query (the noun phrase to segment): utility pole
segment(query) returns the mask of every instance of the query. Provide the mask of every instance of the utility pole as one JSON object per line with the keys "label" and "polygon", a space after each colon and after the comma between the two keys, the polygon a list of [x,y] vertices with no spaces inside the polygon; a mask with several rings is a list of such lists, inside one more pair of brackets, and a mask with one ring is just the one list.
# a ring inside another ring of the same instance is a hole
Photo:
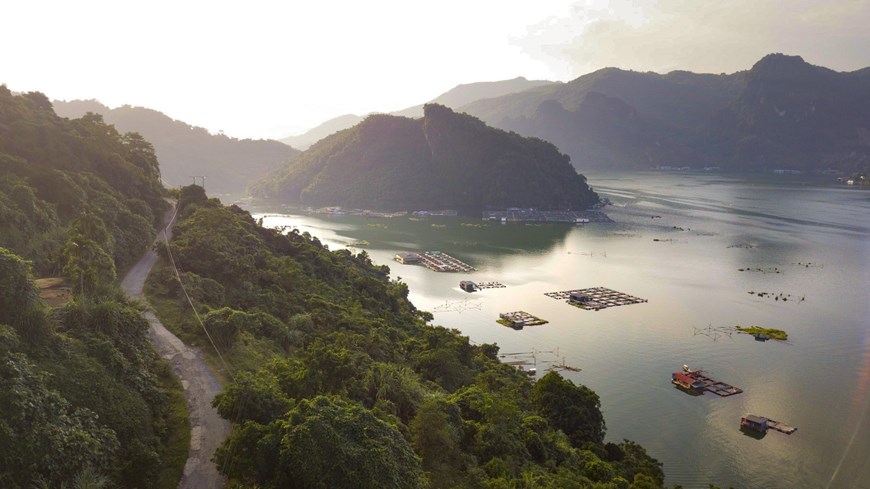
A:
{"label": "utility pole", "polygon": [[202,185],[201,185],[204,190],[205,190],[205,182],[206,176],[200,175],[192,175],[188,177],[191,177],[193,180],[193,185],[197,185],[197,178],[201,179]]}

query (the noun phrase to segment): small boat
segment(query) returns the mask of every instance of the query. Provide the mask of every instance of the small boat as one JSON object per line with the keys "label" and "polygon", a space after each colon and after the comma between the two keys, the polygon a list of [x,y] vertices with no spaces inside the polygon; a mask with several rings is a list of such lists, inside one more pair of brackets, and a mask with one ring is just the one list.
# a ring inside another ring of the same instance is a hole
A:
{"label": "small boat", "polygon": [[769,340],[769,336],[764,333],[756,333],[754,336],[755,340],[763,342]]}

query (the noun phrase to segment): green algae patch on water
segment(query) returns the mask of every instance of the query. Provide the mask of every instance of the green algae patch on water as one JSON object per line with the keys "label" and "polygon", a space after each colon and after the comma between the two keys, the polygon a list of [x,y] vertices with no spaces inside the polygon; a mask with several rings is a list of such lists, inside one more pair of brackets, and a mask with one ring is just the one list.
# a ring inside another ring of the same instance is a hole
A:
{"label": "green algae patch on water", "polygon": [[784,341],[788,339],[788,334],[783,330],[772,328],[766,328],[758,326],[745,327],[739,326],[734,327],[738,332],[753,335],[757,335],[762,334],[766,336],[770,339],[780,340]]}

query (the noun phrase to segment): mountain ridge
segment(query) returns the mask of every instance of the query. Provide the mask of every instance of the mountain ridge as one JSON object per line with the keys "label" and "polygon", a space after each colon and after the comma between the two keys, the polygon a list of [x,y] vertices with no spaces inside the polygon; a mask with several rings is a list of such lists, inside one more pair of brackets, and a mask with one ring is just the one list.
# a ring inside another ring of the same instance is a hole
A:
{"label": "mountain ridge", "polygon": [[[560,85],[553,85],[471,103],[458,109],[477,117],[496,127],[551,141],[568,154],[578,168],[596,167],[634,169],[665,165],[716,166],[739,171],[761,171],[782,168],[801,170],[822,170],[831,167],[846,171],[865,170],[870,164],[870,103],[866,94],[870,92],[870,68],[848,72],[840,72],[809,64],[801,57],[775,53],[763,57],[748,70],[727,74],[699,74],[680,70],[662,74],[605,68]],[[596,118],[595,106],[583,105],[591,91],[622,100],[647,122],[642,137],[637,138],[638,124],[618,124],[591,130],[580,122]],[[572,117],[553,118],[553,101],[557,102]]]}
{"label": "mountain ridge", "polygon": [[422,120],[381,114],[370,116],[358,125],[323,139],[286,166],[253,185],[252,192],[256,197],[314,206],[337,205],[388,210],[441,209],[479,210],[489,207],[536,207],[544,209],[585,209],[599,200],[589,188],[583,176],[577,174],[565,156],[549,143],[488,127],[480,120],[436,104],[426,104]]}
{"label": "mountain ridge", "polygon": [[[520,76],[513,79],[487,82],[477,82],[458,85],[427,102],[446,106],[452,108],[456,108],[479,99],[494,97],[556,83],[548,80],[528,80],[524,77]],[[303,150],[308,148],[318,141],[338,131],[354,126],[363,120],[367,115],[361,116],[353,114],[345,114],[326,121],[300,135],[288,136],[279,140],[284,143]],[[424,104],[420,104],[388,114],[415,118],[422,117]]]}
{"label": "mountain ridge", "polygon": [[200,127],[193,126],[153,109],[125,105],[112,109],[96,100],[53,101],[54,109],[62,117],[77,118],[88,112],[100,114],[107,123],[114,125],[122,132],[137,132],[151,142],[159,159],[163,178],[169,185],[178,186],[189,183],[192,175],[206,175],[208,189],[217,194],[244,194],[249,183],[298,154],[298,150],[273,140],[236,139],[220,134],[215,135]]}

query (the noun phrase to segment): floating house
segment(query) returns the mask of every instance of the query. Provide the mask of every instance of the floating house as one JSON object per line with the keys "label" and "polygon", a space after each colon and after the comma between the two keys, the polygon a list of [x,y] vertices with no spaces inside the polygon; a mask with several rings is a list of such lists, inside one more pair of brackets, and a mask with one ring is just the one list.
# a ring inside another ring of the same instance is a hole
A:
{"label": "floating house", "polygon": [[797,428],[769,418],[752,414],[746,414],[741,418],[740,429],[746,431],[752,431],[760,433],[766,433],[768,429],[790,435],[797,431]]}
{"label": "floating house", "polygon": [[766,433],[769,427],[768,424],[768,419],[764,417],[751,414],[747,414],[741,418],[741,424],[740,422],[741,429],[747,429],[755,431],[762,433]]}
{"label": "floating house", "polygon": [[684,372],[674,372],[672,375],[672,383],[684,389],[691,390],[702,391],[705,387],[703,382],[695,378],[688,373]]}
{"label": "floating house", "polygon": [[547,324],[547,321],[532,315],[524,311],[516,311],[514,312],[500,313],[497,322],[503,325],[508,326],[516,330],[520,330],[527,326],[534,326]]}
{"label": "floating house", "polygon": [[592,298],[585,292],[580,291],[570,292],[569,299],[571,301],[581,303],[585,303],[589,302]]}
{"label": "floating house", "polygon": [[395,260],[400,263],[405,264],[416,264],[421,262],[421,258],[420,254],[411,252],[400,252],[395,255]]}
{"label": "floating house", "polygon": [[610,307],[642,303],[648,302],[647,300],[636,297],[620,292],[602,287],[593,287],[595,288],[578,289],[563,291],[545,293],[546,296],[559,300],[563,300],[576,307],[583,309],[596,311]]}
{"label": "floating house", "polygon": [[474,292],[477,290],[477,285],[475,282],[471,281],[460,281],[459,285],[461,289],[469,293]]}

